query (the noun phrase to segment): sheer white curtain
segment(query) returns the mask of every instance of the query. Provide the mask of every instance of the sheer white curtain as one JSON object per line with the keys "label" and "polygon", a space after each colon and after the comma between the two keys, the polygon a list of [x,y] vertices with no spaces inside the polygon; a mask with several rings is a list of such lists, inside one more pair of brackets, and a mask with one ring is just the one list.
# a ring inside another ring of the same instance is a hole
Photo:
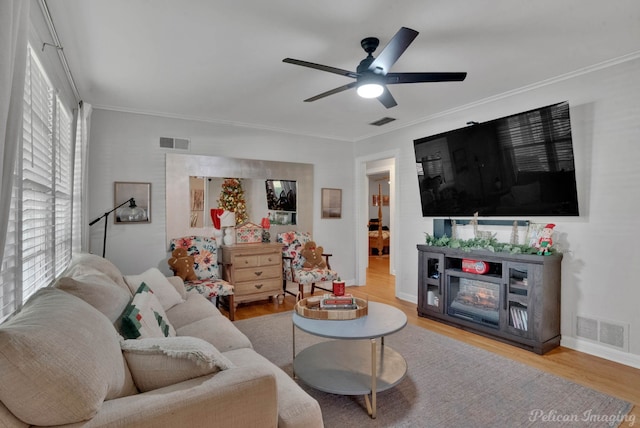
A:
{"label": "sheer white curtain", "polygon": [[22,115],[29,21],[29,1],[15,0],[1,0],[0,5],[0,129],[5,130],[0,135],[0,200],[4,202],[0,206],[0,262],[3,258],[10,208],[10,204],[6,202],[11,200],[14,168],[17,148],[22,137],[22,130],[23,122]]}
{"label": "sheer white curtain", "polygon": [[90,120],[93,106],[81,100],[77,114],[77,124],[75,128],[74,182],[73,199],[73,253],[83,251],[88,252],[89,235],[88,234],[88,221],[87,203],[88,175],[86,165],[87,165],[90,127]]}

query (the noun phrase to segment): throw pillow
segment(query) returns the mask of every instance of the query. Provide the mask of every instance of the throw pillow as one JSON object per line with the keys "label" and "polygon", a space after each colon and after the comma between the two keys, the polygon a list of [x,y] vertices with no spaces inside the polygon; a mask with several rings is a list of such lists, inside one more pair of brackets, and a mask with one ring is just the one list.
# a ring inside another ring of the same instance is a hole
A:
{"label": "throw pillow", "polygon": [[138,275],[128,275],[124,277],[132,293],[135,293],[142,283],[145,283],[153,292],[162,305],[163,309],[166,310],[183,301],[183,299],[166,277],[158,268],[151,268],[146,271]]}
{"label": "throw pillow", "polygon": [[60,289],[82,299],[105,315],[112,323],[116,322],[131,299],[130,293],[115,283],[112,279],[102,272],[95,270],[88,270],[80,274],[76,274],[72,277],[65,277],[59,278],[55,284],[55,287]]}
{"label": "throw pillow", "polygon": [[118,268],[109,260],[100,256],[93,254],[80,252],[75,254],[74,255],[69,266],[62,276],[75,276],[76,269],[80,269],[82,271],[86,268],[95,269],[105,274],[120,286],[126,290],[128,289],[122,274]]}
{"label": "throw pillow", "polygon": [[130,304],[125,309],[123,313],[121,325],[121,332],[122,336],[129,339],[176,336],[175,330],[169,322],[162,306],[151,289],[143,282],[136,292]]}
{"label": "throw pillow", "polygon": [[212,345],[205,341],[194,337],[182,336],[184,337],[152,338],[136,340],[121,340],[121,346],[136,386],[141,392],[145,392],[201,376],[236,367]]}

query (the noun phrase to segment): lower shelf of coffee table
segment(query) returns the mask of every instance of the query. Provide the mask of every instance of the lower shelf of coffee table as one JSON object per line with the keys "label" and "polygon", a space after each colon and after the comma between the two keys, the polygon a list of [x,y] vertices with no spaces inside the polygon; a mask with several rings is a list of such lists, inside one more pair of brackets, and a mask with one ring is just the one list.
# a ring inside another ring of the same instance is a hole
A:
{"label": "lower shelf of coffee table", "polygon": [[[371,393],[371,361],[372,353],[370,340],[335,340],[318,343],[302,350],[294,359],[293,366],[295,375],[309,386],[324,392],[342,395],[365,395]],[[381,345],[379,338],[376,347],[376,360],[377,364],[376,391],[380,392],[391,388],[399,383],[405,376],[407,372],[407,365],[405,360],[399,353],[388,346]]]}

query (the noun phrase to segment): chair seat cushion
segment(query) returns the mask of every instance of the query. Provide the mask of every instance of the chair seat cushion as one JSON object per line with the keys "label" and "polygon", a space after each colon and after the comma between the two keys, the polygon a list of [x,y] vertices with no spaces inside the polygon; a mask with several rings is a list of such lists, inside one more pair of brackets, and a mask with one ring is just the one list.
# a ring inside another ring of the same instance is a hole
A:
{"label": "chair seat cushion", "polygon": [[294,271],[294,277],[293,282],[301,284],[307,284],[331,281],[338,279],[338,275],[336,271],[328,269],[319,269],[300,269]]}
{"label": "chair seat cushion", "polygon": [[206,280],[186,281],[185,286],[187,292],[194,290],[208,299],[219,296],[226,296],[233,295],[233,286],[224,280],[218,279],[204,279]]}

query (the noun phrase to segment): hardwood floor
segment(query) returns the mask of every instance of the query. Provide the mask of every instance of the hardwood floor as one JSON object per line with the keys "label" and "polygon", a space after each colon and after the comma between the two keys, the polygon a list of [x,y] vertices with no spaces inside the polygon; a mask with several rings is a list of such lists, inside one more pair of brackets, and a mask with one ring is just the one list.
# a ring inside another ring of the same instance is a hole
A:
{"label": "hardwood floor", "polygon": [[[634,407],[626,421],[622,423],[622,427],[635,427],[635,420],[640,421],[640,370],[577,351],[562,347],[557,348],[544,355],[538,355],[528,351],[424,318],[417,316],[417,305],[395,298],[395,277],[389,275],[389,256],[382,257],[370,257],[366,285],[357,287],[349,287],[347,291],[358,297],[389,304],[403,310],[406,314],[410,323],[456,339],[570,380],[588,387],[633,403]],[[245,319],[279,312],[292,311],[295,304],[295,298],[287,294],[283,303],[262,301],[249,303],[239,306],[236,311],[236,319]]]}

